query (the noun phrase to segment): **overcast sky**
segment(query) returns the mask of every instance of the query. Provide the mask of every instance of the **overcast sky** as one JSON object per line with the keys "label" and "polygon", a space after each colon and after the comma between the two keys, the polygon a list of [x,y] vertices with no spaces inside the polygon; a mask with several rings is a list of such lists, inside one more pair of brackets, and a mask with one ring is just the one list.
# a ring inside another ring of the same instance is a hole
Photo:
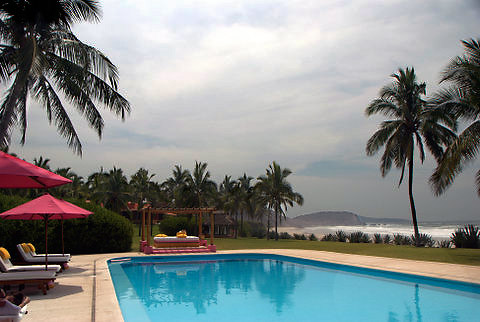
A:
{"label": "overcast sky", "polygon": [[[10,150],[30,161],[39,156],[50,158],[53,169],[68,166],[84,177],[101,168],[121,167],[129,177],[140,167],[146,167],[160,183],[170,176],[175,163],[192,170],[195,160],[206,162],[214,179],[219,183],[226,173],[237,179],[245,172],[252,177],[260,176],[273,160],[294,172],[288,179],[305,198],[304,206],[291,208],[287,215],[292,216],[323,210],[346,210],[365,216],[411,218],[406,183],[398,189],[399,171],[393,169],[385,179],[381,177],[379,167],[380,153],[372,158],[365,155],[365,144],[383,118],[363,116],[366,106],[377,97],[381,87],[392,82],[390,76],[401,67],[413,66],[420,81],[427,82],[427,95],[437,90],[440,72],[452,58],[464,52],[460,40],[480,37],[480,6],[477,0],[370,1],[216,0],[189,1],[102,0],[103,17],[100,23],[75,25],[74,31],[81,40],[104,52],[120,69],[120,91],[132,104],[132,113],[123,123],[105,110],[105,132],[100,141],[83,120],[70,111],[83,144],[83,158],[74,155],[53,127],[48,125],[44,111],[34,104],[30,104],[27,143],[21,148],[17,135]],[[419,220],[479,219],[480,199],[475,195],[473,175],[480,165],[479,160],[467,168],[445,195],[435,198],[426,182],[435,165],[430,155],[425,164],[416,164],[414,192]]]}

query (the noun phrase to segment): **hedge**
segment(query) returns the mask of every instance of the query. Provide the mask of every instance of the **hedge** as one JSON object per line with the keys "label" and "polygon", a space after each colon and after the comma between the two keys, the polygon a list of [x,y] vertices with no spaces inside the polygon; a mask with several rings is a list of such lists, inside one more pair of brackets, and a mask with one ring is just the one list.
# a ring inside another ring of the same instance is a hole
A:
{"label": "hedge", "polygon": [[[95,213],[85,219],[72,219],[64,220],[64,236],[65,252],[73,254],[84,254],[118,252],[130,251],[133,231],[133,226],[127,219],[116,213],[91,203],[75,200],[67,200],[70,202]],[[16,244],[24,242],[30,242],[34,244],[40,254],[45,252],[45,233],[43,220],[0,220],[0,246],[8,249],[14,259],[16,255]],[[61,220],[48,220],[48,253],[62,253],[61,232]],[[2,212],[28,201],[28,199],[0,194],[0,208]]]}

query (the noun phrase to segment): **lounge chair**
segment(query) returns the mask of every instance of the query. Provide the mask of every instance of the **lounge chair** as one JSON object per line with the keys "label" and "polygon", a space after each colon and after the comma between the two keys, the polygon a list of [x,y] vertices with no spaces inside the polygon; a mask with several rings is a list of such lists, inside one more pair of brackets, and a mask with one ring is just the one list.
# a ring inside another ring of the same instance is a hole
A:
{"label": "lounge chair", "polygon": [[[17,245],[17,249],[21,259],[21,263],[32,264],[38,264],[45,263],[45,254],[36,254],[34,246],[31,244],[22,243]],[[54,264],[58,264],[64,268],[68,267],[67,263],[70,261],[70,254],[60,255],[62,254],[48,254],[48,263]]]}
{"label": "lounge chair", "polygon": [[[15,314],[11,314],[3,315],[1,308],[0,309],[0,322],[15,322],[20,321],[27,312],[27,307],[28,305],[23,306],[25,307],[20,308],[19,313]],[[4,305],[6,306],[5,309],[9,311],[14,312],[18,310],[19,308],[14,304],[6,300]]]}
{"label": "lounge chair", "polygon": [[[10,255],[8,251],[4,248],[0,246],[0,272],[7,272],[30,271],[38,271],[45,270],[45,265],[13,265],[10,260]],[[48,271],[58,272],[62,269],[60,265],[53,264],[47,266]]]}
{"label": "lounge chair", "polygon": [[33,284],[37,284],[39,288],[43,291],[43,294],[46,294],[48,288],[50,283],[52,283],[56,279],[54,271],[44,271],[28,271],[10,272],[6,272],[0,273],[0,285],[18,285]]}

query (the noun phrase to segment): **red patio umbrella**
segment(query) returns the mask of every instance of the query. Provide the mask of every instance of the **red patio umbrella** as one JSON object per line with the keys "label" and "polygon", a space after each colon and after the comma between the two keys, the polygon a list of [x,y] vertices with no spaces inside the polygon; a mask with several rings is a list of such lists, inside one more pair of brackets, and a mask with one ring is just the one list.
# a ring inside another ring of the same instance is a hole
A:
{"label": "red patio umbrella", "polygon": [[1,151],[0,152],[0,188],[50,188],[73,182],[68,179],[42,168],[10,155]]}
{"label": "red patio umbrella", "polygon": [[46,193],[46,194],[33,200],[9,210],[0,214],[0,218],[7,219],[30,220],[45,220],[45,255],[46,253],[45,259],[46,271],[47,269],[48,261],[47,238],[48,219],[62,219],[62,250],[63,248],[63,219],[85,218],[94,213],[65,201],[57,199]]}

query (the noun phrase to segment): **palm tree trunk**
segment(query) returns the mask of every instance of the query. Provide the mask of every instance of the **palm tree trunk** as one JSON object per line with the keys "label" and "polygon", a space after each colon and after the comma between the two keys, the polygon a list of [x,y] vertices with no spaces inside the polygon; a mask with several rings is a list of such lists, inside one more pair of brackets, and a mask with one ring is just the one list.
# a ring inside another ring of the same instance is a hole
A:
{"label": "palm tree trunk", "polygon": [[275,208],[275,240],[278,241],[278,206],[276,203]]}
{"label": "palm tree trunk", "polygon": [[267,240],[271,239],[269,238],[270,236],[269,237],[270,228],[271,224],[270,226],[270,219],[271,215],[270,213],[270,209],[268,209],[267,220]]}
{"label": "palm tree trunk", "polygon": [[243,221],[244,213],[242,209],[241,216],[241,220],[240,231],[242,234],[243,230]]}
{"label": "palm tree trunk", "polygon": [[417,221],[416,212],[413,196],[413,145],[412,143],[411,150],[411,156],[409,160],[409,197],[412,216],[412,220],[414,228],[414,234],[416,242],[416,247],[420,247],[419,233]]}
{"label": "palm tree trunk", "polygon": [[234,236],[236,240],[238,237],[238,209],[235,213],[235,236]]}

